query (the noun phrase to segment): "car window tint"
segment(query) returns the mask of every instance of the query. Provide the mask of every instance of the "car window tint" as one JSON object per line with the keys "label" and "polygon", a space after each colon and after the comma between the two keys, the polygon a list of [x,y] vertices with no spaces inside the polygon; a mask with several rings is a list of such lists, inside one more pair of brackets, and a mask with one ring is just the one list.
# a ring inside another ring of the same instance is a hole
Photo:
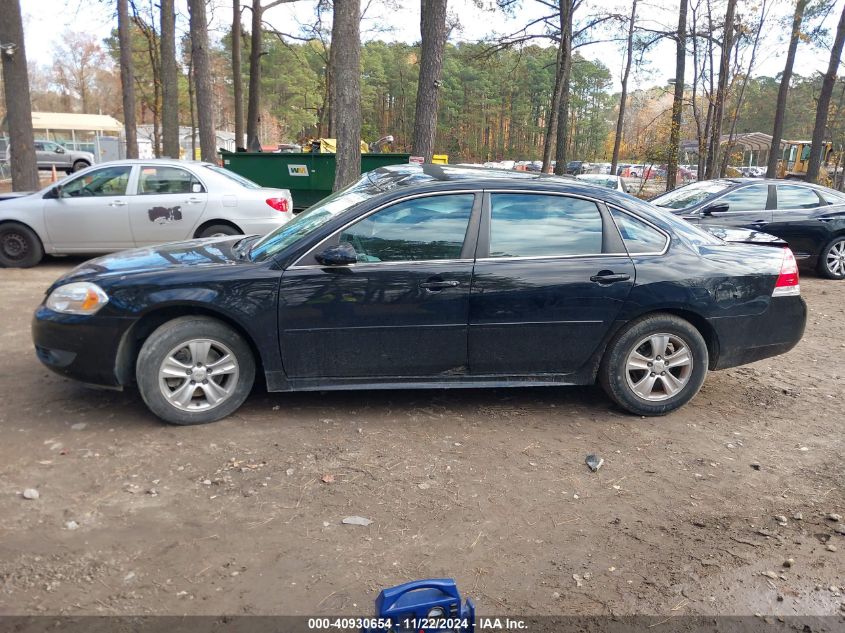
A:
{"label": "car window tint", "polygon": [[172,194],[180,194],[193,193],[193,185],[203,186],[192,173],[180,168],[169,166],[142,166],[138,186],[138,194],[143,195]]}
{"label": "car window tint", "polygon": [[820,206],[820,202],[819,198],[813,189],[797,185],[777,185],[778,209],[807,209]]}
{"label": "car window tint", "polygon": [[768,185],[751,185],[730,192],[715,201],[717,203],[725,203],[729,204],[729,212],[746,211],[759,211],[767,209],[768,191]]}
{"label": "car window tint", "polygon": [[537,194],[493,194],[491,212],[490,257],[518,257],[563,256],[597,254],[602,253],[602,221],[597,206],[589,201],[569,197]]}
{"label": "car window tint", "polygon": [[629,253],[659,253],[663,251],[668,238],[663,234],[643,221],[615,209],[610,210],[623,239],[625,246]]}
{"label": "car window tint", "polygon": [[413,199],[396,204],[371,215],[344,230],[340,236],[340,243],[350,243],[358,253],[358,262],[375,262],[455,259],[460,257],[475,197],[471,194],[461,195],[444,195]]}
{"label": "car window tint", "polygon": [[125,195],[131,169],[131,166],[112,166],[89,172],[66,183],[61,184],[61,197],[89,197]]}

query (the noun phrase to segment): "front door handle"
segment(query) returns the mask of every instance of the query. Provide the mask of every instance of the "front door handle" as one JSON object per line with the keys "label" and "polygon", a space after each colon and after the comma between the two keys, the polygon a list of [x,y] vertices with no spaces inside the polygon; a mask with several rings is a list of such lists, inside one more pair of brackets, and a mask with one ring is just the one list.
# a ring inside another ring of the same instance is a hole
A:
{"label": "front door handle", "polygon": [[202,202],[202,199],[196,198],[190,198],[185,201],[187,205],[188,204],[197,204]]}
{"label": "front door handle", "polygon": [[598,274],[590,277],[590,281],[600,284],[608,284],[630,280],[631,276],[623,273],[617,274],[610,272],[601,272]]}
{"label": "front door handle", "polygon": [[764,220],[756,220],[752,222],[751,221],[750,225],[756,227],[761,227],[766,225],[768,223]]}
{"label": "front door handle", "polygon": [[458,287],[461,283],[457,280],[430,280],[425,282],[421,282],[418,287],[434,291],[438,291],[447,288],[451,288]]}
{"label": "front door handle", "polygon": [[111,202],[110,201],[109,206],[114,207],[122,207],[127,206],[128,202],[121,200],[115,200]]}

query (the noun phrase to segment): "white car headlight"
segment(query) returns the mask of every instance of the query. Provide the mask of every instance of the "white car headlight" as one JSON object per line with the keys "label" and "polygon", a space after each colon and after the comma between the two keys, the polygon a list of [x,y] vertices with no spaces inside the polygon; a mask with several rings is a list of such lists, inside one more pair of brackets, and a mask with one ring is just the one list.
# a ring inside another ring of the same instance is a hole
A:
{"label": "white car headlight", "polygon": [[109,296],[97,285],[89,282],[73,282],[56,288],[49,296],[46,302],[46,306],[53,311],[67,314],[92,315],[109,302]]}

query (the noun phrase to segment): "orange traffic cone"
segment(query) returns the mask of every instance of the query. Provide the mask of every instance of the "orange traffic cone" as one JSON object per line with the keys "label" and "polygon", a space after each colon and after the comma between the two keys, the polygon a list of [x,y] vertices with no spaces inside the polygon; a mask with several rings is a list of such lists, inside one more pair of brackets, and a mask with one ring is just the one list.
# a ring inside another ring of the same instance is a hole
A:
{"label": "orange traffic cone", "polygon": [[57,173],[55,165],[53,165],[51,171],[51,182],[55,183],[58,180]]}

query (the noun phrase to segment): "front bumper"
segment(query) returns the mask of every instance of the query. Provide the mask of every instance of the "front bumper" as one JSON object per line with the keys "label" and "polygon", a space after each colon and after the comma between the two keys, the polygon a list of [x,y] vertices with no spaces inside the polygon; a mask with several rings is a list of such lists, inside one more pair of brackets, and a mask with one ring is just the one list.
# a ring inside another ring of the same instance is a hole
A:
{"label": "front bumper", "polygon": [[758,316],[728,317],[710,320],[719,341],[719,352],[717,361],[712,369],[722,369],[738,366],[785,353],[792,349],[802,338],[806,324],[807,310],[806,303],[800,295],[799,296],[773,297],[767,310]]}
{"label": "front bumper", "polygon": [[117,366],[121,345],[124,335],[133,323],[134,319],[121,317],[68,315],[57,313],[41,305],[34,314],[31,330],[37,358],[47,367],[60,375],[90,384],[109,387],[120,387],[121,383],[118,377]]}

